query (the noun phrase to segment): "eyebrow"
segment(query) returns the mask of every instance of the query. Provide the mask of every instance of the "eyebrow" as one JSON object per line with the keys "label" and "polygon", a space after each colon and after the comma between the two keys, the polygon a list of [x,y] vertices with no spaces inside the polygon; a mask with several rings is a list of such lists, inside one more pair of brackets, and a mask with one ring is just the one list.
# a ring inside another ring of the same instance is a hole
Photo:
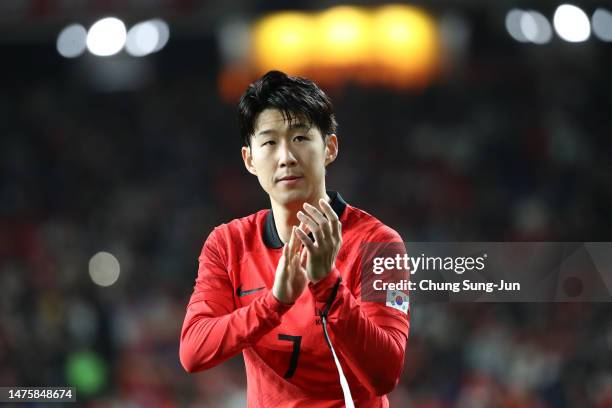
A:
{"label": "eyebrow", "polygon": [[[309,130],[310,126],[302,122],[295,122],[290,125],[289,130]],[[257,133],[255,136],[262,135],[274,134],[278,131],[274,129],[266,129]]]}

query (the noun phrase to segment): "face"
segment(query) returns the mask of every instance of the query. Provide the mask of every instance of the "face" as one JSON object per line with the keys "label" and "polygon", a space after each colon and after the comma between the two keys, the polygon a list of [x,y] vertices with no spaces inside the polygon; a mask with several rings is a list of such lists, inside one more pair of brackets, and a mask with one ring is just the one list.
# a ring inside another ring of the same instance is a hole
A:
{"label": "face", "polygon": [[290,126],[284,119],[280,111],[273,109],[266,109],[259,114],[255,122],[254,135],[251,139],[251,147],[242,147],[242,155],[245,165],[249,172],[257,176],[262,187],[276,203],[284,206],[299,205],[304,202],[325,196],[325,167],[336,158],[338,150],[337,135],[328,135],[324,140],[317,126],[311,126],[304,120],[294,119]]}

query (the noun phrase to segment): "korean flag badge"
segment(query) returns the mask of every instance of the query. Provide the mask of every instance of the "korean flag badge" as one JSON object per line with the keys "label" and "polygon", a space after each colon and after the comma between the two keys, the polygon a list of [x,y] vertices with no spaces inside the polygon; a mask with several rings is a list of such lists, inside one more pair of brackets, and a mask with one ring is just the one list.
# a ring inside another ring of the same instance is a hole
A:
{"label": "korean flag badge", "polygon": [[402,312],[407,314],[410,310],[409,295],[403,292],[395,290],[387,290],[386,306],[394,308]]}

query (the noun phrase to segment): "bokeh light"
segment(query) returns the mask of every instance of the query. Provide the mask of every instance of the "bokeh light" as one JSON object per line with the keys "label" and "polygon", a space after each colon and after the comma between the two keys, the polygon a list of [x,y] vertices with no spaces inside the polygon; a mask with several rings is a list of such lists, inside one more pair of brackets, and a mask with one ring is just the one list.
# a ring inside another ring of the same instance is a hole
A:
{"label": "bokeh light", "polygon": [[127,53],[133,56],[142,57],[160,51],[168,42],[170,33],[169,26],[164,20],[156,18],[139,23],[130,28],[127,34],[125,46]]}
{"label": "bokeh light", "polygon": [[439,51],[439,41],[435,23],[428,15],[418,8],[399,5],[381,7],[374,15],[374,50],[377,61],[382,64],[404,74],[424,74],[434,69]]}
{"label": "bokeh light", "polygon": [[369,13],[359,8],[347,6],[341,6],[329,9],[319,15],[315,26],[314,41],[317,45],[313,50],[317,64],[324,66],[328,65],[337,66],[347,66],[367,63],[370,56],[372,34],[371,29],[371,17]]}
{"label": "bokeh light", "polygon": [[65,372],[68,383],[76,388],[78,395],[87,396],[95,394],[101,391],[105,385],[108,370],[105,361],[99,356],[93,352],[86,351],[82,352],[77,352],[69,356],[65,368]]}
{"label": "bokeh light", "polygon": [[598,8],[594,13],[592,17],[592,26],[593,32],[600,40],[609,42],[612,41],[612,13],[607,10],[602,8]]}
{"label": "bokeh light", "polygon": [[138,57],[146,56],[154,51],[159,41],[159,33],[156,25],[148,21],[144,21],[135,25],[128,30],[125,46],[126,50],[130,55]]}
{"label": "bokeh light", "polygon": [[278,13],[264,18],[253,29],[253,53],[258,70],[281,69],[293,74],[316,73],[320,80],[324,77],[329,78],[329,82],[337,82],[338,77],[403,85],[422,83],[435,72],[440,58],[441,47],[437,24],[426,12],[416,7],[401,5],[392,5],[371,9],[349,6],[337,6],[316,14],[298,13]]}
{"label": "bokeh light", "polygon": [[56,47],[59,54],[66,58],[75,58],[81,55],[86,49],[87,30],[80,24],[71,24],[63,29],[58,36],[56,43]]}
{"label": "bokeh light", "polygon": [[170,33],[169,25],[162,19],[157,18],[148,21],[157,28],[158,35],[158,39],[157,44],[153,51],[153,52],[157,52],[164,48],[169,41]]}
{"label": "bokeh light", "polygon": [[520,20],[520,28],[524,37],[529,41],[536,44],[544,44],[550,42],[552,35],[552,29],[550,24],[546,17],[537,11],[527,11],[522,13]]}
{"label": "bokeh light", "polygon": [[120,20],[114,17],[108,17],[103,19],[102,19],[93,24],[88,33],[86,42],[88,50],[93,54],[99,56],[110,56],[119,52],[125,45],[127,35],[124,23]]}
{"label": "bokeh light", "polygon": [[279,69],[295,73],[310,62],[312,42],[311,34],[313,21],[312,17],[301,13],[292,13],[288,12],[273,15],[265,18],[256,25],[253,33],[254,55],[256,64],[260,70]]}
{"label": "bokeh light", "polygon": [[583,10],[576,6],[568,4],[563,4],[556,9],[553,20],[555,30],[560,37],[566,41],[571,42],[582,42],[587,40],[590,35],[590,23],[586,14]]}
{"label": "bokeh light", "polygon": [[89,260],[89,273],[92,280],[97,285],[106,287],[114,284],[118,280],[120,273],[120,266],[119,262],[115,256],[107,252],[98,252]]}
{"label": "bokeh light", "polygon": [[510,36],[516,41],[525,43],[529,41],[524,34],[521,25],[521,20],[525,13],[523,10],[517,9],[512,9],[506,14],[505,23],[506,29]]}

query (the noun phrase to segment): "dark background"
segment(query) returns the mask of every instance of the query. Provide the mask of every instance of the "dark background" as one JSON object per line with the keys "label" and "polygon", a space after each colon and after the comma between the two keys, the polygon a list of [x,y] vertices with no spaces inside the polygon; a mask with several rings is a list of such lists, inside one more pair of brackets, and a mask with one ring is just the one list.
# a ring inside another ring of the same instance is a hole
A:
{"label": "dark background", "polygon": [[[250,20],[286,6],[283,2],[131,2],[2,2],[0,24],[0,386],[77,385],[80,405],[90,407],[244,406],[246,382],[241,356],[203,373],[186,375],[178,360],[178,340],[185,308],[197,270],[197,256],[213,226],[269,206],[268,198],[242,164],[234,104],[220,98],[219,78],[224,66],[216,33],[225,20],[237,15]],[[534,8],[550,18],[558,3],[443,1],[425,7],[434,17],[454,13],[466,23],[470,34],[460,61],[424,89],[398,90],[347,83],[330,90],[339,123],[340,155],[328,170],[328,188],[339,190],[348,203],[363,208],[400,232],[405,241],[610,241],[612,190],[612,143],[610,135],[612,45],[592,37],[585,43],[569,44],[556,36],[546,45],[516,43],[504,29],[504,14],[513,7]],[[402,380],[390,397],[392,407],[612,407],[612,309],[606,303],[447,304],[413,305],[410,337]],[[110,12],[132,23],[153,17],[167,18],[171,39],[162,51],[138,60],[123,53],[106,59],[86,54],[71,60],[60,57],[55,48],[55,37],[66,24],[77,21],[87,26]],[[111,92],[102,90],[94,78],[111,60],[137,64],[145,79],[139,86]],[[110,287],[95,286],[88,273],[88,261],[98,251],[108,251],[120,260],[120,279]],[[298,1],[289,6],[297,10],[319,10],[336,3]],[[577,2],[590,15],[604,2]]]}

